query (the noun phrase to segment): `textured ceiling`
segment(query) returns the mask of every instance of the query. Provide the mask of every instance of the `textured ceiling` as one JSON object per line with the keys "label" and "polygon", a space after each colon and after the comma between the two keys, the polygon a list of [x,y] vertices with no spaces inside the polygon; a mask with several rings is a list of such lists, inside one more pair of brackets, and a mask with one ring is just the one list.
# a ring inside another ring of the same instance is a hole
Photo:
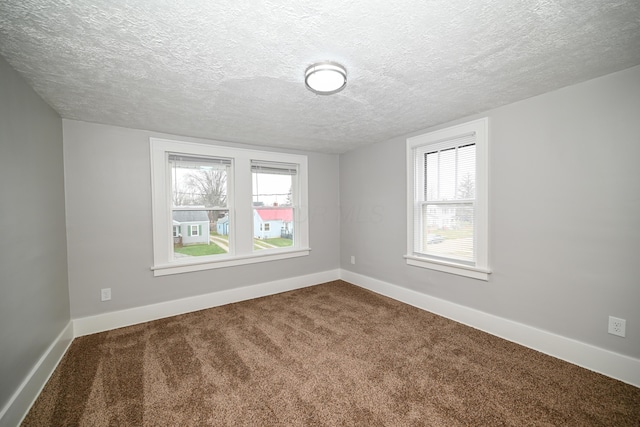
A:
{"label": "textured ceiling", "polygon": [[[380,141],[640,64],[640,0],[407,0],[396,2],[385,0],[274,0],[234,1],[189,0],[1,0],[0,5],[0,53],[63,118],[237,142],[337,153]],[[332,96],[315,95],[304,87],[303,74],[308,65],[320,60],[340,61],[348,70],[348,88]]]}

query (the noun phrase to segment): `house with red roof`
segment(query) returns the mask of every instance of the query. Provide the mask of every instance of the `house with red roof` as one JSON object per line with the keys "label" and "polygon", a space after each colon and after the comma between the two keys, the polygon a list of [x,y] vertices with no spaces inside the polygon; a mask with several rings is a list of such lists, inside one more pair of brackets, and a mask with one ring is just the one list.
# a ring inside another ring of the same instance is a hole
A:
{"label": "house with red roof", "polygon": [[293,207],[286,207],[274,206],[272,207],[260,207],[254,209],[254,237],[262,239],[274,238],[293,234]]}

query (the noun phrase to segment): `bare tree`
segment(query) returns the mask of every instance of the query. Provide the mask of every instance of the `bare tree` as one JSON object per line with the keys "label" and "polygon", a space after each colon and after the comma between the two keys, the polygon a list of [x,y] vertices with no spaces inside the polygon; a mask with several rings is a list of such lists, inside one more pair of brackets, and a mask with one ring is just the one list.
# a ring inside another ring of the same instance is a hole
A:
{"label": "bare tree", "polygon": [[[213,207],[221,207],[226,206],[227,195],[226,194],[226,187],[227,177],[226,172],[221,170],[212,169],[210,170],[200,170],[189,173],[186,178],[185,183],[188,188],[194,196],[194,202],[198,204],[203,205],[208,208]],[[207,211],[211,222],[216,221],[218,218],[216,211]]]}
{"label": "bare tree", "polygon": [[290,187],[288,192],[286,196],[286,199],[284,205],[287,206],[292,206],[292,188]]}
{"label": "bare tree", "polygon": [[[463,178],[458,187],[458,199],[475,199],[475,183],[473,175],[470,173],[466,173]],[[466,207],[457,207],[456,210],[456,216],[458,220],[462,222],[471,222],[473,219],[473,211]]]}
{"label": "bare tree", "polygon": [[471,173],[466,173],[463,178],[458,187],[458,199],[471,199],[475,198],[475,182],[474,178]]}
{"label": "bare tree", "polygon": [[193,200],[192,193],[184,186],[175,184],[176,186],[173,192],[173,206],[185,206],[193,204]]}

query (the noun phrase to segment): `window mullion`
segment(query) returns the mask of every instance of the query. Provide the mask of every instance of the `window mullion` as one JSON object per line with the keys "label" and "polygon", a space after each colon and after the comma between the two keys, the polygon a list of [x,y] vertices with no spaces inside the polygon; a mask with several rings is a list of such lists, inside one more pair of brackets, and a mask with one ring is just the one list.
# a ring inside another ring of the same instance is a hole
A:
{"label": "window mullion", "polygon": [[253,232],[252,227],[253,221],[252,196],[252,179],[250,159],[248,156],[239,156],[235,159],[234,172],[234,189],[233,194],[234,198],[233,233],[234,237],[233,241],[236,255],[250,254],[253,249]]}

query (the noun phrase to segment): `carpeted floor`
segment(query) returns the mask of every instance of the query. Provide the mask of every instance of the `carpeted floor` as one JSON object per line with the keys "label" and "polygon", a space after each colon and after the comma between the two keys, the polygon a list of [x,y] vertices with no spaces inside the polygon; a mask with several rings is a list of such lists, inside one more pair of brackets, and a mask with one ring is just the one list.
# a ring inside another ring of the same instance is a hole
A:
{"label": "carpeted floor", "polygon": [[640,426],[640,389],[606,377],[340,281],[78,338],[74,341],[22,425],[31,426],[351,426],[529,426]]}

